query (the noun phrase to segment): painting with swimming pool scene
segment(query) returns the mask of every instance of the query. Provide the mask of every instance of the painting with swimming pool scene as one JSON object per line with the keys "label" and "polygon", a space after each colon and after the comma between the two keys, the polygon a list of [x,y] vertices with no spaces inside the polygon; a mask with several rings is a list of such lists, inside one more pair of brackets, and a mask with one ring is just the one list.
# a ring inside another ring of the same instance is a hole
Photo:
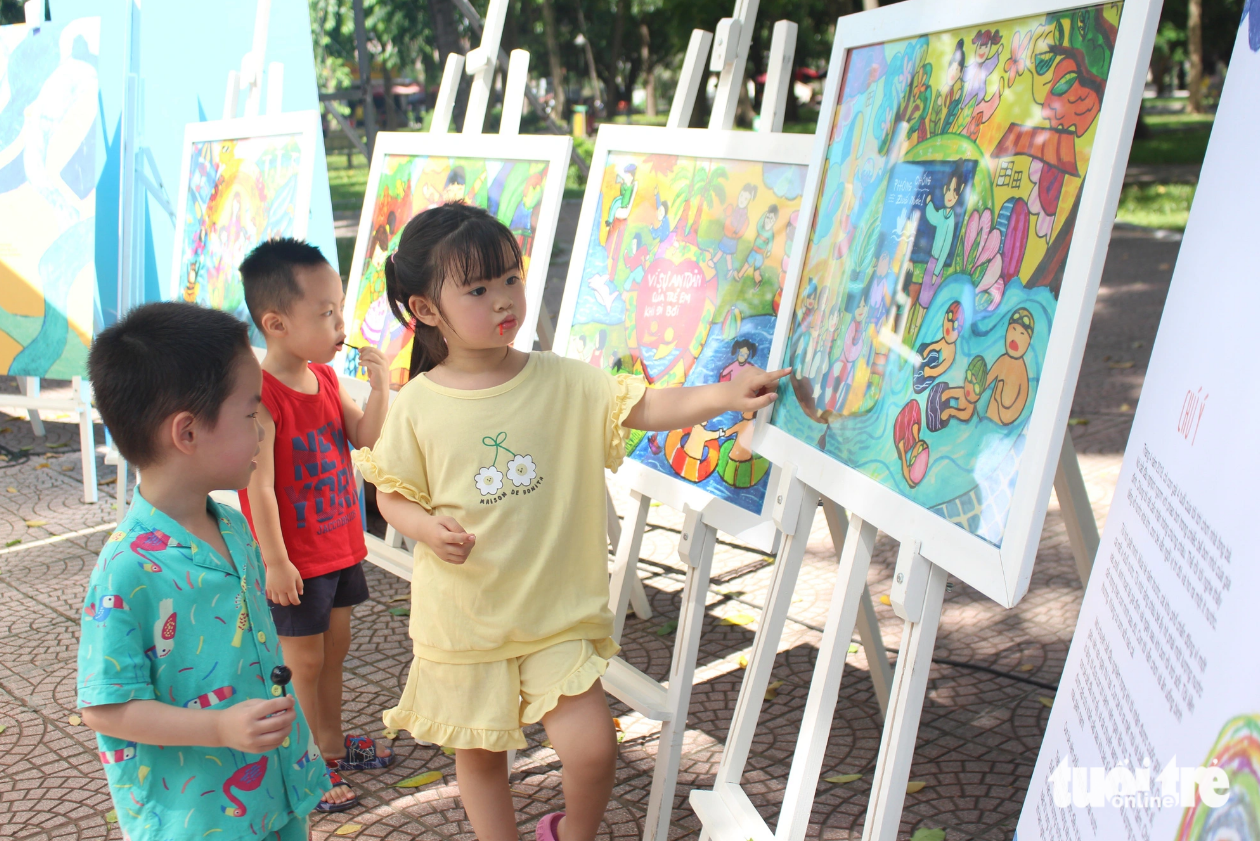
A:
{"label": "painting with swimming pool scene", "polygon": [[[654,388],[730,381],[748,366],[766,366],[806,178],[807,140],[790,138],[785,150],[796,162],[768,161],[731,154],[714,156],[642,151],[633,132],[612,143],[601,128],[604,149],[597,152],[583,217],[566,290],[561,326],[566,354],[611,371],[639,374]],[[771,464],[751,451],[753,416],[730,412],[686,430],[628,434],[627,461],[706,493],[752,515],[762,514]],[[638,132],[637,139],[661,134],[663,130],[649,129]],[[657,139],[658,148],[680,148]]]}
{"label": "painting with swimming pool scene", "polygon": [[791,369],[773,413],[772,425],[997,547],[1002,545],[1077,219],[1117,39],[1121,4],[1109,3],[849,49],[834,106],[816,200],[785,335],[783,366]]}

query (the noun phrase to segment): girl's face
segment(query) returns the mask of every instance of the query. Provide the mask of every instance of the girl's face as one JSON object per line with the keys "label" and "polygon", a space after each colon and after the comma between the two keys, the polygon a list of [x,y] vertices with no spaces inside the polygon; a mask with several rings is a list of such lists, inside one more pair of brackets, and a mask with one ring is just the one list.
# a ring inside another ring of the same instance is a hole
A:
{"label": "girl's face", "polygon": [[413,296],[409,303],[412,311],[421,322],[439,328],[451,348],[460,347],[470,350],[483,350],[509,346],[515,338],[526,312],[525,290],[521,270],[517,267],[496,278],[476,281],[468,285],[449,279],[441,289],[441,313],[423,296]]}

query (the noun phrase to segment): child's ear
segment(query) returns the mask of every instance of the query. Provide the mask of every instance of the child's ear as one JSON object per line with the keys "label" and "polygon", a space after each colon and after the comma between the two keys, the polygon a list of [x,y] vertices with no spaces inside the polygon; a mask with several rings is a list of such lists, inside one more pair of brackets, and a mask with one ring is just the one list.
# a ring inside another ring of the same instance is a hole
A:
{"label": "child's ear", "polygon": [[286,326],[283,318],[280,314],[273,311],[267,311],[262,317],[260,327],[265,336],[269,334],[283,335],[286,331]]}
{"label": "child's ear", "polygon": [[191,455],[195,449],[196,429],[196,418],[191,412],[181,411],[168,418],[163,425],[165,432],[164,436],[169,435],[170,442],[175,449],[186,455]]}
{"label": "child's ear", "polygon": [[412,295],[408,300],[408,307],[413,316],[422,323],[428,326],[438,327],[442,319],[440,314],[429,299],[420,295]]}

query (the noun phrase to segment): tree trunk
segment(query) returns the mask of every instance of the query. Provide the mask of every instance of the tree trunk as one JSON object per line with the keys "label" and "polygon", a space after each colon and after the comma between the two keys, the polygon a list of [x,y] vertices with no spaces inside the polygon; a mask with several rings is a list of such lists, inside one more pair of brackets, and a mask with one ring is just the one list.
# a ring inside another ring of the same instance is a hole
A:
{"label": "tree trunk", "polygon": [[593,88],[594,104],[593,112],[595,116],[603,117],[604,112],[596,66],[590,39],[588,34],[581,0],[575,0],[579,30],[583,36],[585,55],[589,77]]}
{"label": "tree trunk", "polygon": [[561,63],[555,19],[553,0],[542,0],[544,31],[548,53],[554,101],[554,115],[558,121],[563,122],[565,118],[566,98],[565,85],[565,70]]}
{"label": "tree trunk", "polygon": [[1188,110],[1192,113],[1201,113],[1203,109],[1202,101],[1203,63],[1202,16],[1203,0],[1188,0],[1187,35],[1187,49],[1189,61],[1189,72],[1188,87],[1189,91]]}
{"label": "tree trunk", "polygon": [[385,127],[387,131],[393,131],[397,129],[398,125],[396,103],[392,92],[393,82],[391,69],[388,63],[382,61],[384,104]]}
{"label": "tree trunk", "polygon": [[870,10],[877,9],[881,6],[879,0],[862,0],[863,10]]}
{"label": "tree trunk", "polygon": [[645,114],[649,117],[657,117],[655,74],[655,67],[651,59],[650,48],[650,33],[646,24],[641,23],[639,28],[641,43],[641,63],[644,75],[645,103]]}
{"label": "tree trunk", "polygon": [[[428,0],[434,31],[434,38],[439,54],[439,74],[444,74],[448,54],[463,52],[455,17],[456,11],[452,0]],[[464,75],[458,88],[452,116],[452,126],[454,131],[460,131],[467,104],[467,83]]]}
{"label": "tree trunk", "polygon": [[612,41],[611,54],[608,58],[608,75],[612,82],[610,94],[612,101],[612,114],[617,114],[620,110],[620,104],[624,96],[629,99],[628,89],[632,76],[628,79],[621,79],[619,72],[623,42],[624,22],[627,0],[617,0]]}

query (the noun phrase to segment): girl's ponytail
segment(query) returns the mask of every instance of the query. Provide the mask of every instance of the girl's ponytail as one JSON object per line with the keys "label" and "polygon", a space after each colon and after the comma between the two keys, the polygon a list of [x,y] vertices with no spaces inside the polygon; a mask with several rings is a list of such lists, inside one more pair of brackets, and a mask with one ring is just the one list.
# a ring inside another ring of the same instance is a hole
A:
{"label": "girl's ponytail", "polygon": [[413,296],[425,297],[441,313],[441,289],[448,278],[462,285],[497,277],[521,266],[522,257],[518,241],[508,228],[483,209],[459,203],[451,203],[430,208],[414,217],[404,228],[396,251],[385,261],[386,297],[392,313],[399,322],[411,328],[414,334],[409,370],[411,379],[430,370],[446,359],[448,352],[446,342],[439,329],[420,322],[411,309],[410,302]]}

